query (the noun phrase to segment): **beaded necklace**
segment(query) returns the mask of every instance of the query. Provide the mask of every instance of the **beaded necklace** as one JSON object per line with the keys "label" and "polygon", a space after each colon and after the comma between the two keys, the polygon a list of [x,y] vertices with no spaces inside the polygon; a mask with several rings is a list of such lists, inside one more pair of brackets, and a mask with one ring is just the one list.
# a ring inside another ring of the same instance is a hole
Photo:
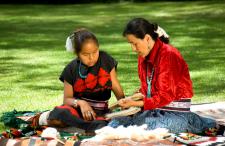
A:
{"label": "beaded necklace", "polygon": [[84,79],[86,78],[88,73],[86,75],[82,75],[81,70],[81,60],[79,64],[79,70],[78,68],[79,72],[79,76]]}
{"label": "beaded necklace", "polygon": [[153,66],[152,71],[150,77],[148,77],[148,72],[149,68],[147,64],[147,76],[146,74],[147,78],[146,76],[148,88],[147,93],[147,98],[151,98],[151,91],[152,81],[154,72],[154,68]]}

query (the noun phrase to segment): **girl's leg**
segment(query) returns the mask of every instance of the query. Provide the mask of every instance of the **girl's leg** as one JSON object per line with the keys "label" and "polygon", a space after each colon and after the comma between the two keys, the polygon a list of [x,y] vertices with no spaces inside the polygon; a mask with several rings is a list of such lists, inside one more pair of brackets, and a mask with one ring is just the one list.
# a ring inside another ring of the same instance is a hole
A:
{"label": "girl's leg", "polygon": [[77,111],[77,110],[72,107],[68,106],[59,106],[55,108],[50,112],[48,119],[48,124],[49,124],[56,127],[61,127],[70,126],[79,128],[87,131],[91,131],[91,132],[95,130],[103,127],[107,125],[107,122],[105,121],[96,121],[98,120],[92,121],[86,121],[81,118],[80,119],[80,115]]}

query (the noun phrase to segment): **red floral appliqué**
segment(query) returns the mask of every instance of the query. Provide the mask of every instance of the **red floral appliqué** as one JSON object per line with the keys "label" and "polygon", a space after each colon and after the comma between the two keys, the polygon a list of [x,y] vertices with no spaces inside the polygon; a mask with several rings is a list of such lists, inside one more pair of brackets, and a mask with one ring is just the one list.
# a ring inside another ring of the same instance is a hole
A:
{"label": "red floral appliqu\u00e9", "polygon": [[84,92],[86,88],[86,86],[84,80],[80,79],[78,79],[74,85],[74,91],[77,92]]}
{"label": "red floral appliqu\u00e9", "polygon": [[[104,70],[105,69],[100,68],[97,76],[96,76],[91,73],[88,74],[86,79],[85,80],[81,79],[78,79],[74,85],[74,91],[79,93],[84,92],[88,89],[90,90],[94,89],[94,92],[96,92],[100,90],[103,90],[107,88],[111,88],[106,85],[108,81],[111,81],[111,78],[109,73]],[[97,89],[96,86],[99,85],[99,86]]]}
{"label": "red floral appliqu\u00e9", "polygon": [[97,83],[97,76],[95,76],[92,74],[90,72],[85,80],[86,87],[89,89],[92,89],[96,87]]}
{"label": "red floral appliqu\u00e9", "polygon": [[99,77],[98,82],[102,87],[104,87],[106,83],[110,80],[111,80],[110,76],[111,75],[104,70],[105,69],[100,68],[99,72],[98,73],[98,79]]}

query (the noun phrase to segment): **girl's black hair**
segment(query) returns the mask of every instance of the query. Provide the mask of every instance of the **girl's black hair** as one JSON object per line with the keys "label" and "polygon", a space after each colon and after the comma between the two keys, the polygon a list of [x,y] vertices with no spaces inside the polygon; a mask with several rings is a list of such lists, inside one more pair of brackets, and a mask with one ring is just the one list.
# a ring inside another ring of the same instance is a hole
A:
{"label": "girl's black hair", "polygon": [[[158,25],[156,23],[152,23],[143,18],[135,18],[133,19],[129,22],[128,23],[125,28],[123,34],[124,37],[129,34],[135,35],[138,38],[142,39],[144,38],[146,34],[148,34],[153,38],[151,39],[156,40],[158,38],[158,34],[155,32],[158,28]],[[164,37],[166,36],[161,36],[160,38],[161,42],[162,40],[163,42],[168,44],[169,42],[169,38]]]}
{"label": "girl's black hair", "polygon": [[74,39],[73,40],[74,52],[77,54],[79,54],[82,48],[82,46],[85,42],[86,41],[91,39],[92,40],[97,44],[98,47],[99,45],[98,40],[95,35],[91,32],[84,28],[80,28],[82,29],[77,29],[73,34]]}

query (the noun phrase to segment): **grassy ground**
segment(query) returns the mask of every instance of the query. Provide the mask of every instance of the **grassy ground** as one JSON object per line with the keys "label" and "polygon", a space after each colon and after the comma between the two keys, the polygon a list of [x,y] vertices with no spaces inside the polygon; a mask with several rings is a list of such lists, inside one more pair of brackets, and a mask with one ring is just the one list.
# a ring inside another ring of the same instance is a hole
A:
{"label": "grassy ground", "polygon": [[[112,55],[119,61],[118,71],[118,75],[126,94],[130,94],[138,87],[139,83],[137,72],[136,56],[131,50],[129,45],[121,34],[126,23],[133,17],[143,17],[160,24],[168,33],[171,37],[171,43],[179,49],[183,55],[189,66],[194,87],[195,95],[193,99],[194,102],[208,102],[225,100],[225,69],[224,65],[225,55],[225,45],[224,41],[225,35],[225,1],[203,1],[199,2],[164,2],[142,3],[137,4],[127,3],[111,4],[65,5],[61,6],[41,5],[0,5],[0,113],[14,109],[21,110],[43,110],[50,109],[62,103],[63,84],[57,79],[65,65],[74,57],[73,54],[67,53],[64,48],[65,39],[70,32],[76,28],[81,27],[86,27],[93,31],[97,36],[101,44],[100,48]],[[4,126],[0,123],[0,131],[4,130]]]}

